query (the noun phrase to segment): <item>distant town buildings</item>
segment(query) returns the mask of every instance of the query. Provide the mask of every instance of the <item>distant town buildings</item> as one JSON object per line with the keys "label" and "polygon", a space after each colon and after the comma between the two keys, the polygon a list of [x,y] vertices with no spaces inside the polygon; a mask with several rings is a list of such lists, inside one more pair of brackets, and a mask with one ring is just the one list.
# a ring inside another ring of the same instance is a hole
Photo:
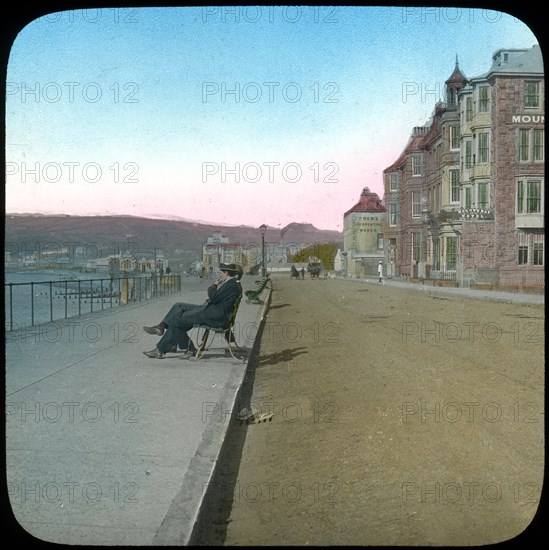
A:
{"label": "distant town buildings", "polygon": [[[202,264],[204,273],[209,274],[218,269],[221,263],[235,263],[241,265],[245,273],[262,263],[262,248],[261,243],[230,243],[228,238],[223,236],[221,232],[215,232],[202,246]],[[297,253],[303,246],[296,243],[265,242],[265,263],[271,271],[285,271],[290,269],[289,263],[293,254]]]}
{"label": "distant town buildings", "polygon": [[[120,254],[119,257],[111,256],[112,259],[118,260],[120,271],[126,272],[147,273],[165,273],[168,266],[168,258],[164,255],[163,251],[158,249],[152,252],[140,252],[136,253],[131,251],[126,251]],[[100,259],[98,264],[97,260],[95,263],[98,268],[108,269],[109,263],[104,261],[106,259]]]}
{"label": "distant town buildings", "polygon": [[17,253],[5,252],[5,263],[6,267],[18,269],[27,269],[31,268],[40,269],[48,268],[59,269],[78,269],[89,272],[103,272],[117,275],[124,272],[139,273],[165,273],[169,266],[168,259],[162,250],[158,249],[150,252],[136,252],[129,249],[120,253],[101,256],[101,247],[95,245],[86,247],[78,246],[74,247],[58,246],[52,243],[48,246],[40,246],[40,243],[35,243],[35,250],[28,251],[24,249]]}

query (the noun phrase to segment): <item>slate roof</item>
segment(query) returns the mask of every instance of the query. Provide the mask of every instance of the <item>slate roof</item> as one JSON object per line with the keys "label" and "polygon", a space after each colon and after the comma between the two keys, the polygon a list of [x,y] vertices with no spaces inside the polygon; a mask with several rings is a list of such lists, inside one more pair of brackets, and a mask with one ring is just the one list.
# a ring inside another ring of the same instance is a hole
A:
{"label": "slate roof", "polygon": [[467,83],[467,79],[460,69],[458,60],[456,54],[456,61],[454,70],[451,75],[446,81],[445,83],[450,86],[455,87],[463,87]]}
{"label": "slate roof", "polygon": [[[492,59],[492,65],[489,71],[484,75],[478,78],[487,78],[493,74],[543,74],[544,70],[542,54],[539,45],[535,45],[531,48],[527,49],[500,49],[495,52]],[[508,53],[508,62],[502,61],[502,54]]]}

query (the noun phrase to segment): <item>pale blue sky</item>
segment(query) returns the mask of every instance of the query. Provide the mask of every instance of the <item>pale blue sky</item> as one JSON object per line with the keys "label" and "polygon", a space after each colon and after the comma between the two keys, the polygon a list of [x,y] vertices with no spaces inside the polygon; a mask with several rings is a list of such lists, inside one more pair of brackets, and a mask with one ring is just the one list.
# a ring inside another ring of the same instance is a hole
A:
{"label": "pale blue sky", "polygon": [[460,67],[467,77],[480,76],[490,68],[492,55],[499,48],[528,48],[538,42],[528,27],[516,18],[499,12],[465,8],[286,7],[282,6],[242,7],[236,22],[233,6],[214,8],[160,8],[76,10],[44,16],[23,28],[12,47],[7,73],[6,136],[7,183],[6,212],[169,216],[232,225],[284,225],[293,221],[313,223],[316,227],[342,230],[343,213],[356,203],[364,185],[382,195],[382,171],[400,155],[413,127],[427,122],[459,55]]}

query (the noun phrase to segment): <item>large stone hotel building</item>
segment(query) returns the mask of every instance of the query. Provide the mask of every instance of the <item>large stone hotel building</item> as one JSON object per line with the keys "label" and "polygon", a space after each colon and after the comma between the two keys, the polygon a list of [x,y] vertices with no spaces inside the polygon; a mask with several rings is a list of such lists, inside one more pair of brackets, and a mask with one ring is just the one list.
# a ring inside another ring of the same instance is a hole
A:
{"label": "large stone hotel building", "polygon": [[494,54],[491,67],[486,74],[469,79],[461,72],[457,59],[454,71],[445,83],[445,101],[436,104],[431,120],[424,126],[414,128],[402,153],[395,162],[384,170],[384,204],[387,210],[382,222],[384,265],[394,265],[394,276],[451,281],[460,286],[525,289],[544,287],[544,74],[540,49],[537,45],[527,49],[501,49]]}

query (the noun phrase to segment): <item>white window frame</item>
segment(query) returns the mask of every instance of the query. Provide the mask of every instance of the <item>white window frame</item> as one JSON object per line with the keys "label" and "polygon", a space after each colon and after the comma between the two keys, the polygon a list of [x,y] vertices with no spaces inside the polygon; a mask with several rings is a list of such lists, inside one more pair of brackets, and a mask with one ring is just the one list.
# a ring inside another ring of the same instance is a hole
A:
{"label": "white window frame", "polygon": [[389,176],[389,191],[393,192],[398,190],[398,173],[394,172],[396,173],[390,173]]}
{"label": "white window frame", "polygon": [[[534,242],[532,246],[532,265],[544,265],[544,242]],[[536,250],[537,246],[539,248]]]}
{"label": "white window frame", "polygon": [[[524,80],[524,94],[523,99],[525,109],[536,109],[540,107],[541,81],[534,81]],[[533,95],[534,102],[532,104],[528,104],[529,102],[529,98],[533,96],[528,94],[528,87],[531,86],[535,89],[535,93]]]}
{"label": "white window frame", "polygon": [[[481,181],[476,184],[477,195],[476,202],[477,207],[482,209],[486,208],[490,208],[490,181]],[[481,195],[484,189],[486,196],[486,201],[481,203]]]}
{"label": "white window frame", "polygon": [[522,163],[533,162],[544,162],[544,130],[540,128],[519,128],[517,135],[517,141],[518,161]]}
{"label": "white window frame", "polygon": [[517,256],[517,264],[520,265],[528,265],[529,253],[529,248],[527,244],[521,244],[523,245],[518,245]]}
{"label": "white window frame", "polygon": [[422,176],[422,160],[421,155],[412,155],[411,159],[412,167],[412,177]]}
{"label": "white window frame", "polygon": [[490,85],[482,85],[478,87],[478,113],[490,113]]}
{"label": "white window frame", "polygon": [[450,202],[455,203],[460,203],[460,184],[459,169],[450,169],[449,172],[450,199]]}
{"label": "white window frame", "polygon": [[446,236],[445,241],[445,265],[447,270],[451,271],[457,269],[457,265],[459,252],[459,244],[457,236]]}
{"label": "white window frame", "polygon": [[471,139],[468,139],[464,141],[464,168],[468,170],[472,168],[473,166],[473,143]]}
{"label": "white window frame", "polygon": [[[476,164],[485,164],[490,162],[490,134],[487,130],[483,132],[477,132],[477,149]],[[486,137],[486,144],[485,146],[481,151],[481,136]],[[480,153],[486,151],[485,158]]]}
{"label": "white window frame", "polygon": [[412,259],[415,263],[416,262],[420,261],[421,257],[421,234],[418,232],[413,232],[412,235]]}
{"label": "white window frame", "polygon": [[469,96],[465,98],[465,122],[471,122],[473,118],[473,104],[472,97]]}
{"label": "white window frame", "polygon": [[[517,182],[515,214],[543,214],[543,178],[529,177],[525,177],[523,178],[519,178]],[[537,197],[532,197],[533,192],[537,187]]]}
{"label": "white window frame", "polygon": [[455,151],[460,149],[459,132],[459,125],[450,125],[449,128],[449,140],[450,150]]}
{"label": "white window frame", "polygon": [[393,202],[390,202],[388,206],[388,225],[391,227],[396,227],[397,225],[397,204]]}
{"label": "white window frame", "polygon": [[422,195],[420,191],[412,191],[412,218],[420,218],[421,216],[421,195]]}

